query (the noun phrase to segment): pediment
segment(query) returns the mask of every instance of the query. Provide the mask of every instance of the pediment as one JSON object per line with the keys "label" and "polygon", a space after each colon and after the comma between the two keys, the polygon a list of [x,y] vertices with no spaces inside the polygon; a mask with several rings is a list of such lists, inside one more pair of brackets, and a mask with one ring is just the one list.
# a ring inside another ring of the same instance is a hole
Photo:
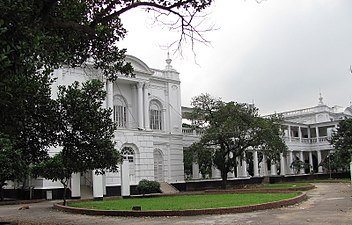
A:
{"label": "pediment", "polygon": [[126,59],[125,57],[126,62],[132,63],[131,64],[134,69],[135,74],[138,75],[138,73],[140,73],[146,75],[152,75],[154,73],[148,66],[148,65],[138,58],[134,56],[130,55],[126,55]]}

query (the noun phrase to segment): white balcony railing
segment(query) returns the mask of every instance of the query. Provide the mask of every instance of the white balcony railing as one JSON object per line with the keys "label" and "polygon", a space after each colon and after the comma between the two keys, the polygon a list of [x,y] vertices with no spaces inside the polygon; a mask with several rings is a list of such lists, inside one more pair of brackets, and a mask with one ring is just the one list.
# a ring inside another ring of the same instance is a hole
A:
{"label": "white balcony railing", "polygon": [[[331,139],[331,137],[329,136],[324,136],[320,137],[317,139],[316,137],[310,138],[305,138],[293,137],[289,138],[288,136],[284,136],[283,138],[286,142],[305,143],[309,144],[320,143],[329,143]],[[182,134],[185,136],[199,136],[203,134],[203,130],[196,129],[190,128],[182,128]]]}
{"label": "white balcony railing", "polygon": [[196,129],[190,128],[182,128],[182,131],[183,135],[188,136],[199,136],[203,134],[203,130]]}

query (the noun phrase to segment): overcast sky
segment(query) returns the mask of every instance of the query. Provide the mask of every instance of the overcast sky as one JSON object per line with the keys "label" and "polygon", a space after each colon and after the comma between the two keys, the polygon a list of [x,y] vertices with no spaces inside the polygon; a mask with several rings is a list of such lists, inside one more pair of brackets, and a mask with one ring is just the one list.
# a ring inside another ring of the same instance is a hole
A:
{"label": "overcast sky", "polygon": [[[191,98],[202,93],[209,93],[215,97],[220,97],[226,101],[232,101],[254,103],[260,110],[261,115],[309,107],[317,105],[320,91],[324,99],[324,103],[330,106],[338,105],[344,107],[348,106],[352,100],[352,74],[348,71],[352,61],[352,0],[268,0],[258,4],[253,0],[222,0],[216,2],[209,16],[209,22],[214,23],[219,29],[206,35],[213,45],[209,47],[200,44],[196,45],[196,62],[190,51],[190,46],[185,46],[183,58],[176,55],[171,55],[173,67],[180,73],[182,97],[182,105],[189,106]],[[139,58],[152,68],[164,68],[167,50],[160,46],[166,46],[175,39],[175,34],[171,34],[167,30],[152,26],[152,20],[143,12],[135,10],[130,12],[122,18],[128,33],[125,40],[118,45],[128,48],[128,53]]]}

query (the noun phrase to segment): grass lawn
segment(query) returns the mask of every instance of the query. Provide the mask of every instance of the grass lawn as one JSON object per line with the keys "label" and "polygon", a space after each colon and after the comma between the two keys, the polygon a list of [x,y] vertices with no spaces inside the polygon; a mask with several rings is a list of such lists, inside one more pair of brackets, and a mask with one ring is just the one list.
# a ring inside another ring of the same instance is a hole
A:
{"label": "grass lawn", "polygon": [[262,186],[259,187],[262,188],[274,188],[272,189],[279,188],[292,188],[305,187],[310,185],[310,183],[279,183],[275,184],[266,184]]}
{"label": "grass lawn", "polygon": [[197,195],[171,196],[167,197],[140,198],[130,199],[120,199],[97,201],[90,201],[74,202],[68,203],[69,206],[82,208],[106,210],[131,210],[133,206],[141,206],[143,210],[176,210],[193,209],[216,208],[224,207],[243,206],[251,205],[281,200],[291,198],[299,195],[298,191],[293,193],[263,193],[229,194],[219,194]]}

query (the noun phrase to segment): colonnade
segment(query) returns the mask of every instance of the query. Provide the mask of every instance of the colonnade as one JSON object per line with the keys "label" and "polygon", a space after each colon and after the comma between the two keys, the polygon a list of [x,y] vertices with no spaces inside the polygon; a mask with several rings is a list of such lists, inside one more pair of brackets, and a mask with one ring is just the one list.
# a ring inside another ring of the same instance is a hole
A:
{"label": "colonnade", "polygon": [[[299,160],[305,162],[304,152],[308,153],[308,158],[311,168],[313,168],[313,152],[317,152],[316,153],[318,164],[318,174],[323,172],[322,166],[319,166],[322,160],[322,150],[312,151],[288,151],[286,155],[280,152],[280,158],[279,162],[270,162],[270,174],[268,168],[267,162],[268,162],[266,155],[263,154],[263,159],[259,164],[258,154],[258,150],[252,150],[253,172],[253,177],[268,176],[272,176],[281,175],[281,176],[294,174],[293,170],[290,166],[294,160],[298,157]],[[236,169],[237,173],[237,177],[248,177],[247,166],[246,160],[242,158],[242,164],[238,163],[238,165]],[[192,179],[201,179],[202,177],[199,170],[199,165],[196,163],[192,163]],[[220,178],[220,171],[214,167],[212,169],[212,178]],[[228,173],[228,178],[234,178],[235,176],[233,172]],[[299,172],[299,174],[305,174],[304,167]],[[279,166],[279,174],[277,166]]]}

